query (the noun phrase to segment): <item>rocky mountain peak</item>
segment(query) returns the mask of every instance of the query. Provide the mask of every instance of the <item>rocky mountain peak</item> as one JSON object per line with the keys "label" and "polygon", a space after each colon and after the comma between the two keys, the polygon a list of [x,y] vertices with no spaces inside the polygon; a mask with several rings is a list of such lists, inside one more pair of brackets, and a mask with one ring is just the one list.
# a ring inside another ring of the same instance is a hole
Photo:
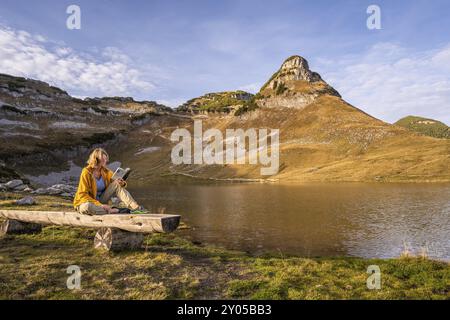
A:
{"label": "rocky mountain peak", "polygon": [[266,89],[276,90],[282,84],[283,86],[297,82],[302,82],[313,85],[316,83],[325,83],[319,74],[310,70],[308,62],[306,59],[298,55],[294,55],[285,60],[278,71],[272,75],[272,76],[261,89],[262,91]]}
{"label": "rocky mountain peak", "polygon": [[307,60],[300,56],[294,55],[285,60],[278,71],[274,73],[261,89],[258,96],[258,105],[264,107],[279,108],[277,107],[302,108],[310,104],[320,97],[326,95],[340,97],[338,92],[324,81],[319,74],[310,70]]}
{"label": "rocky mountain peak", "polygon": [[302,80],[310,82],[320,81],[322,80],[319,74],[311,71],[308,64],[307,60],[300,56],[296,55],[292,56],[285,60],[280,69],[280,73],[277,77],[279,81],[298,80]]}

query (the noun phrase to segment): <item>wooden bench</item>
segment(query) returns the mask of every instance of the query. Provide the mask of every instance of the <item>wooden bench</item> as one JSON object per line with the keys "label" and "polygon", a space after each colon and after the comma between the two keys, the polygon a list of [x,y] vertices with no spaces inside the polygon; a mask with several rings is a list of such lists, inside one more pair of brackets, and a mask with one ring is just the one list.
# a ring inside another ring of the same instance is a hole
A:
{"label": "wooden bench", "polygon": [[36,211],[14,210],[0,210],[0,217],[7,219],[0,226],[0,235],[28,233],[35,233],[40,232],[43,225],[73,226],[78,227],[94,228],[98,229],[94,239],[94,244],[95,248],[117,251],[119,250],[140,248],[144,239],[144,234],[156,232],[163,233],[169,233],[174,231],[178,228],[181,216],[177,215],[157,214],[125,214],[97,215],[93,216],[80,214],[74,211]]}

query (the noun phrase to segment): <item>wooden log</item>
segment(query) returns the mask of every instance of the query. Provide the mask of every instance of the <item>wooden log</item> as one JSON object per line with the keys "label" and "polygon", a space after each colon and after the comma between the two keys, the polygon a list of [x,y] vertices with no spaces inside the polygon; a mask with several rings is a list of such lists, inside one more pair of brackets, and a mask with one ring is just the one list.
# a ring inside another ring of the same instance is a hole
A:
{"label": "wooden log", "polygon": [[97,249],[101,249],[109,251],[119,251],[129,249],[137,249],[141,248],[145,236],[141,233],[135,233],[124,231],[119,229],[111,228],[101,228],[97,233],[94,239],[94,247]]}
{"label": "wooden log", "polygon": [[7,219],[7,220],[2,222],[0,226],[0,236],[6,235],[9,234],[32,234],[41,232],[42,228],[43,227],[39,224],[32,223],[17,221],[18,220]]}
{"label": "wooden log", "polygon": [[0,210],[0,217],[26,222],[34,223],[44,225],[53,225],[98,228],[115,228],[131,232],[146,233],[158,232],[167,233],[175,231],[179,224],[181,216],[177,215],[157,214],[127,214],[95,215],[93,216],[80,214],[74,211],[36,211],[14,210]]}

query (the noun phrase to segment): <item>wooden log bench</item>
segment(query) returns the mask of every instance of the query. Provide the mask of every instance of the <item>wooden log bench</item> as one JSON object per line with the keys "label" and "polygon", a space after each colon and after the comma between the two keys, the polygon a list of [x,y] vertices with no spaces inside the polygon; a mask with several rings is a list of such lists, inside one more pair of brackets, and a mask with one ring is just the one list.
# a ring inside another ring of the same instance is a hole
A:
{"label": "wooden log bench", "polygon": [[36,211],[14,210],[0,210],[0,217],[7,219],[0,226],[0,236],[10,234],[36,233],[41,231],[42,226],[51,225],[93,228],[98,229],[94,239],[94,248],[116,251],[127,249],[135,249],[141,247],[144,239],[144,234],[156,232],[161,233],[169,233],[174,231],[178,228],[181,216],[177,215],[157,214],[123,214],[97,215],[93,216],[80,214],[74,211]]}

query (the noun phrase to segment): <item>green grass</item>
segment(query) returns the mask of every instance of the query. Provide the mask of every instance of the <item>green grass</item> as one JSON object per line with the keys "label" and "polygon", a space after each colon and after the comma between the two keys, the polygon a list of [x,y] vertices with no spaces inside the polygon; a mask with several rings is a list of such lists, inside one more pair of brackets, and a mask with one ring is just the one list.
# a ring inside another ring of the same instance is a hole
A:
{"label": "green grass", "polygon": [[275,94],[277,95],[281,95],[282,94],[287,90],[289,89],[285,86],[285,84],[280,82],[278,85],[277,85]]}
{"label": "green grass", "polygon": [[[181,231],[171,234],[158,234],[148,235],[141,250],[116,253],[95,250],[92,245],[95,230],[78,228],[47,226],[40,234],[7,236],[0,239],[0,299],[214,299],[218,298],[231,299],[448,299],[450,286],[450,268],[448,263],[419,258],[380,259],[338,258],[307,258],[277,255],[254,256],[209,245],[196,245],[184,237]],[[37,196],[38,205],[29,206],[29,210],[57,210],[70,207],[70,200],[46,196]],[[379,265],[381,272],[381,290],[369,290],[366,285],[368,265]],[[69,290],[66,285],[68,276],[67,269],[69,265],[78,265],[81,269],[81,290]],[[20,194],[2,193],[0,197],[0,209],[15,209],[14,200],[20,198]],[[53,207],[56,202],[60,207]]]}
{"label": "green grass", "polygon": [[244,102],[243,106],[238,109],[234,114],[235,116],[239,116],[245,114],[243,113],[249,112],[255,110],[259,108],[256,102],[256,100],[260,98],[259,94],[258,94],[254,96],[249,100]]}
{"label": "green grass", "polygon": [[273,74],[272,75],[269,79],[270,80],[267,80],[261,88],[259,92],[261,92],[266,89],[270,82],[275,79],[275,78],[279,76],[280,72],[280,70],[277,71]]}
{"label": "green grass", "polygon": [[228,113],[232,110],[229,107],[239,105],[246,105],[248,100],[242,99],[240,97],[236,97],[236,95],[251,95],[244,91],[237,91],[230,91],[224,92],[210,93],[194,99],[190,100],[183,105],[183,108],[191,108],[194,110],[211,112]]}
{"label": "green grass", "polygon": [[[245,281],[231,281],[228,293],[232,296],[240,298],[261,299],[434,299],[449,298],[450,275],[448,265],[424,259],[410,258],[383,260],[372,259],[368,260],[353,258],[328,258],[306,259],[295,257],[288,257],[284,258],[258,258],[251,262],[250,267],[258,277]],[[381,270],[381,290],[368,290],[366,284],[367,276],[365,272],[370,264],[378,265]]]}
{"label": "green grass", "polygon": [[436,120],[430,119],[414,116],[408,116],[401,119],[394,124],[403,127],[415,132],[422,133],[422,134],[437,138],[443,138],[450,139],[450,128],[445,124]]}

